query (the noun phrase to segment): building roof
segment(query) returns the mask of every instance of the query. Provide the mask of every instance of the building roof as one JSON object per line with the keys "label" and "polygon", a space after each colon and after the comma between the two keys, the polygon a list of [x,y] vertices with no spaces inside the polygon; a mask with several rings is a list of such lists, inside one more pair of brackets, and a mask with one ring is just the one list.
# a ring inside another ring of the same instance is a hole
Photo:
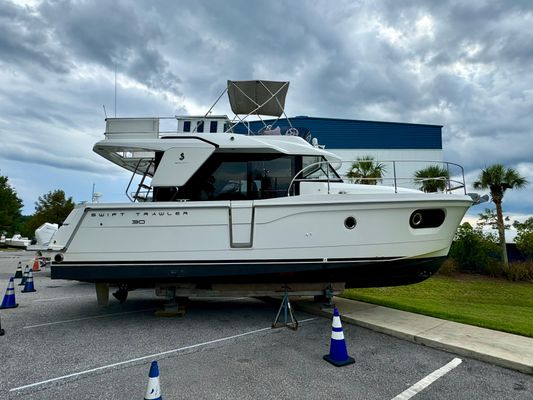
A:
{"label": "building roof", "polygon": [[[292,126],[302,131],[308,128],[312,136],[317,138],[319,143],[331,149],[442,149],[442,125],[437,125],[391,122],[356,120],[299,116],[289,118]],[[283,128],[288,126],[288,121],[281,120],[264,120],[265,123]],[[259,121],[250,121],[250,127],[254,132],[263,127],[263,123]],[[238,125],[235,130],[240,133],[245,133],[247,129],[243,125]]]}

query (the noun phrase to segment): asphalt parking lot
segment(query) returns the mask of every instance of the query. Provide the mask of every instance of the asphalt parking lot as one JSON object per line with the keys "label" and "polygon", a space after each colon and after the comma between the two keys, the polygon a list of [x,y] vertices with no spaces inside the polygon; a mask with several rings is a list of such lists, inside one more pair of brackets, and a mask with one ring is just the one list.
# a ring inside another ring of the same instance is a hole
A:
{"label": "asphalt parking lot", "polygon": [[[165,303],[150,290],[132,291],[123,306],[112,298],[108,308],[97,308],[93,285],[75,282],[50,280],[48,270],[34,273],[35,293],[21,293],[22,286],[15,282],[17,308],[0,310],[1,325],[6,334],[0,337],[0,398],[51,399],[142,399],[145,393],[151,360],[158,360],[163,399],[267,399],[278,398],[313,399],[408,399],[410,395],[406,390],[453,361],[455,366],[412,397],[416,399],[533,399],[533,377],[510,370],[408,342],[355,326],[343,324],[349,354],[357,361],[353,365],[337,368],[324,361],[321,356],[328,354],[332,321],[296,310],[301,325],[297,331],[270,328],[279,306],[250,298],[193,299],[184,317],[168,318],[158,317],[153,313]],[[0,252],[0,290],[3,297],[10,276],[14,275],[18,261],[28,262],[32,253]]]}

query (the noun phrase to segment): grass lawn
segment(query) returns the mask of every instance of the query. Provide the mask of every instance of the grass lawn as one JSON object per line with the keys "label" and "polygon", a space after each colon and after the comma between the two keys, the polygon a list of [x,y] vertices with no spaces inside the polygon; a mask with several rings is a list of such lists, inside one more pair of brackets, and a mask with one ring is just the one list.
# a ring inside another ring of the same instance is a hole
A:
{"label": "grass lawn", "polygon": [[436,276],[418,284],[396,287],[353,289],[347,289],[342,296],[348,298],[432,316],[449,320],[522,335],[533,337],[533,283],[521,282],[515,282],[483,276],[464,274],[458,274],[453,276]]}

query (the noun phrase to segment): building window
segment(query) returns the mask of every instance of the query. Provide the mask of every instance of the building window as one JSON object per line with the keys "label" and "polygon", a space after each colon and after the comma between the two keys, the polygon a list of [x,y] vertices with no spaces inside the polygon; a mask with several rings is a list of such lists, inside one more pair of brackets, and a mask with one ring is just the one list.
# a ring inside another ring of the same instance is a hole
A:
{"label": "building window", "polygon": [[204,121],[198,121],[197,124],[196,132],[201,133],[205,132],[204,131]]}
{"label": "building window", "polygon": [[183,131],[186,132],[190,132],[191,128],[191,121],[184,121],[183,124]]}
{"label": "building window", "polygon": [[218,121],[211,121],[210,124],[210,133],[216,133],[218,128]]}

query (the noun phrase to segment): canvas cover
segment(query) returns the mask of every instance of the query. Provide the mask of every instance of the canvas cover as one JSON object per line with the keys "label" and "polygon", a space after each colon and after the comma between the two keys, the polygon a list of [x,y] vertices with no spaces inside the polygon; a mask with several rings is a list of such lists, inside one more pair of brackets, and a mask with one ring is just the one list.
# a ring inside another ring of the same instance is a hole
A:
{"label": "canvas cover", "polygon": [[285,100],[288,90],[289,82],[256,80],[248,81],[232,81],[228,80],[228,93],[231,109],[236,114],[253,114],[275,116],[280,117],[284,111]]}

